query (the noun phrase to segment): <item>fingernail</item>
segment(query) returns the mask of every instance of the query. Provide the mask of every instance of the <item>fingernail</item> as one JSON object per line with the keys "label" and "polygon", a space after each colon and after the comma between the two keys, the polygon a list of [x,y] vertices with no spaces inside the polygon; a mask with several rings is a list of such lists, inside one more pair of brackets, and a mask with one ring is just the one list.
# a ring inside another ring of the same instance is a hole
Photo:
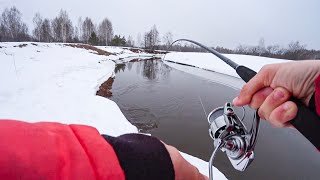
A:
{"label": "fingernail", "polygon": [[284,97],[284,93],[281,91],[276,91],[273,95],[273,97],[275,100],[282,99]]}
{"label": "fingernail", "polygon": [[233,104],[236,105],[239,103],[239,98],[237,97],[233,99]]}
{"label": "fingernail", "polygon": [[289,104],[287,103],[286,102],[283,106],[283,108],[287,113],[290,108]]}
{"label": "fingernail", "polygon": [[285,112],[284,111],[284,116],[290,119],[290,120],[294,118],[296,114],[295,114],[293,110],[295,109],[291,107],[293,106],[291,106],[287,103],[286,102],[283,106],[283,108]]}

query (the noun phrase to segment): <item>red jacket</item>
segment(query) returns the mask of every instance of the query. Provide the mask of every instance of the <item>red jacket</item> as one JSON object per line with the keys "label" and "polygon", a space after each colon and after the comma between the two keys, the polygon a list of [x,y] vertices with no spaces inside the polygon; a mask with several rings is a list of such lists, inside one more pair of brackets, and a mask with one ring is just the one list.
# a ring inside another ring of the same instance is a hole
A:
{"label": "red jacket", "polygon": [[107,143],[95,128],[82,125],[66,125],[58,123],[29,123],[17,121],[0,120],[0,175],[1,179],[66,179],[109,179],[124,180],[125,176],[112,146]]}
{"label": "red jacket", "polygon": [[316,78],[315,83],[315,104],[316,110],[318,115],[320,116],[320,75]]}

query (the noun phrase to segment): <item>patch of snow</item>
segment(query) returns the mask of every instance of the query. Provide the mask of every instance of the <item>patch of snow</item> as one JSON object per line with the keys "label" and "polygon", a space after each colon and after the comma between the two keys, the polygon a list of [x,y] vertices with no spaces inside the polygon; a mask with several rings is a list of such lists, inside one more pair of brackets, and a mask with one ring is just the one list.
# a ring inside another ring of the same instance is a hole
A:
{"label": "patch of snow", "polygon": [[[199,169],[200,173],[201,173],[208,176],[209,174],[209,167],[208,162],[202,160],[198,158],[196,158],[192,156],[185,153],[181,153],[184,158],[189,162],[192,164],[196,164],[198,169]],[[224,180],[228,179],[224,176],[224,174],[220,172],[217,168],[213,167],[213,179],[216,180]]]}
{"label": "patch of snow", "polygon": [[[228,65],[224,62],[214,55],[210,53],[203,53],[183,52],[173,52],[167,54],[163,60],[168,61],[185,64],[197,67],[202,69],[209,70],[239,78],[240,78],[235,71],[235,70]],[[257,72],[265,65],[268,64],[290,62],[290,60],[277,59],[271,58],[262,57],[246,55],[224,54],[224,55],[238,64],[246,66]]]}
{"label": "patch of snow", "polygon": [[159,55],[142,52],[137,53],[131,51],[125,47],[106,46],[95,46],[98,48],[114,54],[107,57],[109,58],[107,59],[115,61],[117,63],[123,63],[128,62],[135,59],[148,59],[156,57],[157,58],[161,58],[162,56],[163,55]]}
{"label": "patch of snow", "polygon": [[241,79],[231,76],[227,76],[224,74],[211,71],[205,70],[195,67],[188,66],[170,62],[168,61],[164,61],[165,64],[171,67],[181,71],[195,75],[205,79],[207,79],[213,82],[219,83],[234,89],[238,90],[242,88],[245,83]]}

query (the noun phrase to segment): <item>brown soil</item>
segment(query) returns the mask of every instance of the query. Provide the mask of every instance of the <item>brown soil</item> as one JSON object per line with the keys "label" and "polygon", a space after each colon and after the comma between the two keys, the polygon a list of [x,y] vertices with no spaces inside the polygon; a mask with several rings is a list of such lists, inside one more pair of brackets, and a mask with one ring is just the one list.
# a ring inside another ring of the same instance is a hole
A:
{"label": "brown soil", "polygon": [[95,52],[95,54],[100,55],[106,55],[104,56],[112,55],[112,53],[105,51],[90,45],[84,44],[66,44],[66,46],[69,46],[75,48],[79,48],[89,50],[91,50]]}
{"label": "brown soil", "polygon": [[99,89],[96,94],[96,95],[108,98],[112,96],[112,92],[111,91],[114,80],[114,78],[110,77],[109,79],[100,85]]}
{"label": "brown soil", "polygon": [[156,54],[165,54],[168,52],[162,51],[153,50],[149,49],[145,49],[146,54],[147,53]]}
{"label": "brown soil", "polygon": [[27,46],[29,44],[19,44],[21,45],[14,46],[12,47],[17,47],[22,48]]}
{"label": "brown soil", "polygon": [[146,59],[141,59],[139,58],[131,60],[130,62],[136,62],[150,60],[159,60],[162,58],[153,57],[152,58]]}
{"label": "brown soil", "polygon": [[139,48],[130,48],[127,50],[133,51],[131,52],[137,53],[144,52],[144,50]]}
{"label": "brown soil", "polygon": [[146,52],[146,53],[155,54],[165,54],[168,52],[164,51],[160,51],[148,49],[136,48],[124,48],[127,49],[135,53]]}

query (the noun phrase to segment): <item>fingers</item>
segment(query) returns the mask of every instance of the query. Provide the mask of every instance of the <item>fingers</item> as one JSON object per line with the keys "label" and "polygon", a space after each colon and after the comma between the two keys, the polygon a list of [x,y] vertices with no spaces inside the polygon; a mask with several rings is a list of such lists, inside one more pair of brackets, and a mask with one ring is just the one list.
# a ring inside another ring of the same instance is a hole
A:
{"label": "fingers", "polygon": [[287,90],[281,87],[278,87],[269,95],[261,105],[258,111],[259,114],[261,118],[268,120],[273,126],[278,127],[282,127],[287,126],[287,122],[291,120],[296,116],[297,111],[297,107],[294,102],[288,101],[291,95]]}
{"label": "fingers", "polygon": [[163,143],[168,151],[170,155],[174,167],[175,175],[175,179],[178,180],[206,180],[209,178],[200,173],[198,169],[183,158],[179,151],[175,148],[164,143]]}
{"label": "fingers", "polygon": [[251,100],[254,94],[261,89],[270,85],[275,74],[277,68],[269,65],[266,65],[260,70],[258,74],[253,77],[247,84],[245,84],[240,92],[239,96],[237,97],[233,100],[233,104],[237,106],[242,106],[250,103]]}
{"label": "fingers", "polygon": [[252,109],[258,109],[269,95],[273,92],[273,89],[269,87],[265,87],[267,88],[264,88],[260,90],[254,94],[251,101],[249,105]]}
{"label": "fingers", "polygon": [[291,101],[287,101],[272,111],[269,117],[269,120],[273,126],[278,127],[288,127],[292,128],[293,126],[289,123],[287,122],[291,120],[297,115],[298,109],[297,105],[293,102]]}

